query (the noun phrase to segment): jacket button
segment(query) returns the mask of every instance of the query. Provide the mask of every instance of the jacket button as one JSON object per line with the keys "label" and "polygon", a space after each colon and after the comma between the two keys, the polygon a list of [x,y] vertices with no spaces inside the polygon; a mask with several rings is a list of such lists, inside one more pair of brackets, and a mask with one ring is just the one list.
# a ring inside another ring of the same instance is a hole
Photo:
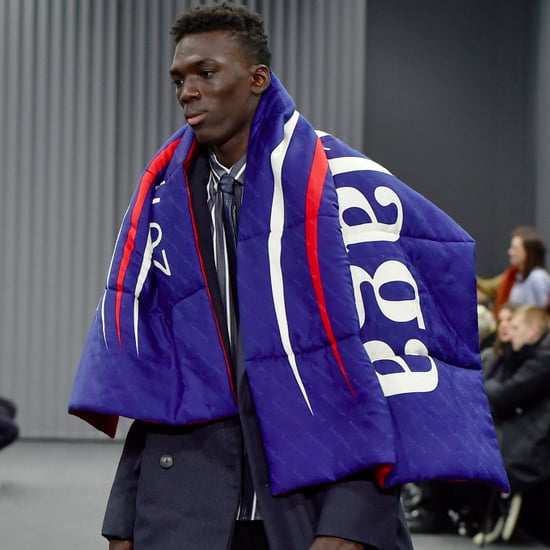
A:
{"label": "jacket button", "polygon": [[170,455],[163,455],[160,459],[160,466],[165,469],[171,468],[173,465],[173,457]]}

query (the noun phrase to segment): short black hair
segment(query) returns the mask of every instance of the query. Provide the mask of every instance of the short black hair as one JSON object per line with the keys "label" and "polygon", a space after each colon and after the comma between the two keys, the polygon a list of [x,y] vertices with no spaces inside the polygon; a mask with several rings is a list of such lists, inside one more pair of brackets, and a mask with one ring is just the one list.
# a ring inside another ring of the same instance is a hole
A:
{"label": "short black hair", "polygon": [[262,17],[258,14],[249,10],[245,7],[225,2],[209,5],[201,5],[194,7],[177,17],[171,28],[171,34],[177,43],[186,35],[215,31],[229,31],[236,37],[243,49],[244,53],[251,64],[263,64],[269,67],[271,62],[271,53],[269,49],[267,36],[264,29],[264,23]]}

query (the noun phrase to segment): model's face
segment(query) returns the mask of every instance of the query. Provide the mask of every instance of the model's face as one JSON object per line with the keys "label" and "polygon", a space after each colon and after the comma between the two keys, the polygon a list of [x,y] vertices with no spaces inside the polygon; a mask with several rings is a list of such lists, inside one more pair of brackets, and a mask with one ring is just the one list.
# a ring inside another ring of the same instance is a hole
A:
{"label": "model's face", "polygon": [[514,236],[511,240],[510,246],[508,250],[509,260],[511,265],[522,269],[525,263],[527,257],[527,253],[522,239],[518,236]]}
{"label": "model's face", "polygon": [[500,342],[509,342],[511,337],[510,323],[512,316],[512,311],[503,307],[499,312],[497,318],[497,334]]}
{"label": "model's face", "polygon": [[218,158],[225,166],[230,166],[246,153],[250,128],[261,94],[269,85],[269,69],[263,65],[250,65],[243,53],[238,42],[228,31],[214,31],[206,33],[189,35],[182,38],[175,48],[170,74],[176,88],[176,94],[188,123],[192,128],[199,143],[212,147]]}

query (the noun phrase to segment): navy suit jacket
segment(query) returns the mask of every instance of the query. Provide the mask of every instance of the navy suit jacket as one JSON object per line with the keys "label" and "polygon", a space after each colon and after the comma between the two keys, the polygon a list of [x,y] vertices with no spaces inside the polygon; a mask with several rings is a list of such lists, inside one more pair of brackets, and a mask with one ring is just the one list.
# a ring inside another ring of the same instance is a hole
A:
{"label": "navy suit jacket", "polygon": [[[307,550],[317,535],[335,536],[361,542],[368,548],[384,550],[406,550],[412,547],[400,504],[398,490],[380,490],[369,472],[335,483],[316,486],[275,497],[271,494],[267,467],[258,423],[243,362],[237,357],[235,375],[239,409],[239,416],[192,426],[165,426],[135,421],[130,428],[109,498],[102,531],[105,537],[134,540],[134,550],[227,550],[230,546],[240,495],[243,448],[246,447],[259,504],[271,550]],[[206,203],[206,184],[209,170],[207,158],[201,156],[194,162],[190,175],[190,193],[206,274],[226,346],[228,341],[213,254],[209,215]]]}

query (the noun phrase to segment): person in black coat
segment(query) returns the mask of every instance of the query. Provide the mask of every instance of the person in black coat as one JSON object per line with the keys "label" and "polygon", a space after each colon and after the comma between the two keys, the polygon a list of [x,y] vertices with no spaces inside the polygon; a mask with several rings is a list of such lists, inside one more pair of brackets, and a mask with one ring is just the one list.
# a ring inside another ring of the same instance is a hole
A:
{"label": "person in black coat", "polygon": [[550,476],[550,349],[549,316],[545,309],[535,306],[522,306],[514,313],[511,323],[511,343],[513,352],[494,375],[486,381],[486,390],[497,428],[500,433],[502,453],[513,492],[522,492]]}
{"label": "person in black coat", "polygon": [[502,454],[511,489],[511,494],[502,495],[497,499],[498,511],[491,531],[477,533],[473,540],[478,544],[492,542],[500,538],[506,541],[512,537],[522,508],[523,496],[550,478],[550,336],[549,329],[550,317],[545,309],[537,306],[522,306],[515,310],[510,323],[510,351],[496,362],[486,381],[486,390],[497,430]]}

